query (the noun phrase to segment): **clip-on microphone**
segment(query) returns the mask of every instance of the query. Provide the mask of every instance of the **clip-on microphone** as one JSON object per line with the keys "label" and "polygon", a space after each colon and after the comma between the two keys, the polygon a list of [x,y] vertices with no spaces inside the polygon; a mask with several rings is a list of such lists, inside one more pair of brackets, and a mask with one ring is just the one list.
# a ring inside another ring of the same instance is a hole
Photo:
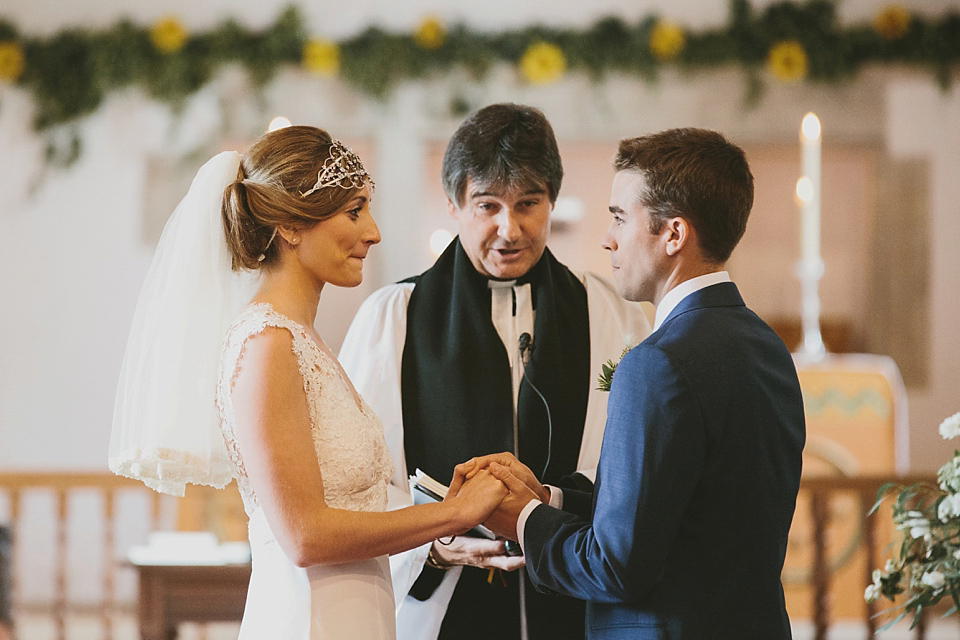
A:
{"label": "clip-on microphone", "polygon": [[[552,421],[551,414],[548,402],[540,391],[526,375],[525,367],[526,363],[529,358],[529,353],[533,351],[535,347],[532,337],[529,333],[524,332],[519,336],[518,346],[522,370],[521,384],[525,380],[541,399],[545,407],[548,424],[548,437],[547,458],[541,476],[544,477],[551,459],[552,449]],[[527,352],[526,357],[524,352]]]}
{"label": "clip-on microphone", "polygon": [[[545,407],[548,424],[548,435],[547,458],[541,476],[544,477],[550,462],[552,451],[552,420],[549,405],[543,395],[526,375],[525,367],[526,363],[529,358],[529,354],[535,347],[532,337],[529,333],[524,332],[519,336],[518,346],[522,371],[521,384],[525,380],[541,399]],[[507,555],[521,555],[522,551],[519,544],[512,541],[507,541],[506,548]]]}
{"label": "clip-on microphone", "polygon": [[525,351],[529,349],[531,352],[533,349],[533,343],[532,338],[530,334],[525,332],[520,335],[519,340],[518,348],[522,359]]}

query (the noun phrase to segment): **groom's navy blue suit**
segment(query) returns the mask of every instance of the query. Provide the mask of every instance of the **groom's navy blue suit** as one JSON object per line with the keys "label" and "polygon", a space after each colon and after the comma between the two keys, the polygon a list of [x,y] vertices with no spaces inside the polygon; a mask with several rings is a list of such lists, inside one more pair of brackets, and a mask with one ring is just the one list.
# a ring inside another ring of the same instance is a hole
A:
{"label": "groom's navy blue suit", "polygon": [[589,639],[724,640],[779,640],[791,637],[780,577],[799,484],[805,432],[801,392],[791,355],[776,334],[745,305],[734,283],[724,282],[696,291],[682,300],[658,330],[624,356],[614,376],[597,479],[592,494],[564,490],[564,511],[537,505],[525,523],[524,542],[527,569],[537,587],[587,600],[587,635]]}

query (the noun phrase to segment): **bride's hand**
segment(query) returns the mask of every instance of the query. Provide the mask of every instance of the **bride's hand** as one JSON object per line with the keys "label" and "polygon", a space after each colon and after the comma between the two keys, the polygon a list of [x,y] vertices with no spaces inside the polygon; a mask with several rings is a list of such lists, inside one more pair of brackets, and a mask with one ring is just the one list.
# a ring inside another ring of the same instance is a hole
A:
{"label": "bride's hand", "polygon": [[546,488],[541,484],[532,471],[512,454],[506,452],[472,458],[472,459],[456,466],[448,495],[456,493],[464,482],[470,479],[481,470],[486,470],[491,463],[496,463],[506,468],[514,476],[530,488],[539,500],[548,504],[550,496]]}
{"label": "bride's hand", "polygon": [[444,501],[456,507],[459,520],[462,524],[462,533],[483,522],[493,512],[508,493],[507,489],[503,482],[493,476],[487,468],[475,473],[471,479],[459,484],[457,491],[448,493]]}

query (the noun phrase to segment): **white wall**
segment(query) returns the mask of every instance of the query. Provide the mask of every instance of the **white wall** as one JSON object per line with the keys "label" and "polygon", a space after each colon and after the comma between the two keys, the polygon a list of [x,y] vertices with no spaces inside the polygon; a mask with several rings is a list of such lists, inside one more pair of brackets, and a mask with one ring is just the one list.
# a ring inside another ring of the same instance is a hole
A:
{"label": "white wall", "polygon": [[[277,112],[299,122],[317,124],[367,145],[378,180],[377,213],[385,237],[361,291],[327,293],[321,315],[335,345],[356,305],[372,287],[419,271],[430,261],[426,250],[411,250],[434,224],[419,214],[429,144],[446,139],[458,123],[446,113],[451,80],[405,85],[387,105],[370,103],[334,81],[288,72],[267,91],[268,113],[260,113],[246,95],[243,76],[230,73],[193,99],[180,121],[134,92],[112,97],[81,126],[85,147],[81,160],[69,170],[49,172],[31,193],[40,166],[41,142],[29,132],[30,104],[24,93],[0,86],[0,237],[4,262],[0,279],[0,469],[104,469],[115,386],[130,317],[154,247],[142,241],[146,165],[149,157],[184,155],[206,139],[206,149],[248,140]],[[933,361],[929,387],[911,390],[912,464],[918,470],[934,469],[953,450],[935,436],[937,423],[960,408],[960,334],[955,327],[960,314],[960,180],[960,89],[943,94],[928,77],[881,71],[871,72],[849,87],[827,88],[814,86],[774,87],[755,111],[742,108],[743,78],[736,70],[692,79],[669,76],[655,86],[614,77],[598,87],[577,76],[551,87],[533,88],[521,85],[510,70],[502,69],[470,93],[486,101],[513,100],[543,107],[562,139],[613,141],[620,137],[681,125],[713,127],[744,143],[794,142],[797,124],[806,111],[815,110],[838,139],[881,145],[895,156],[926,158],[931,164],[931,327]],[[613,0],[540,2],[535,0],[362,2],[303,3],[303,12],[314,32],[332,36],[350,35],[370,23],[408,29],[429,12],[486,29],[531,24],[584,24],[611,12],[632,19],[659,7],[665,16],[696,27],[724,21],[728,3]],[[58,0],[6,0],[2,12],[28,33],[49,33],[70,25],[107,26],[123,15],[144,22],[175,12],[192,28],[206,28],[230,14],[255,27],[270,23],[286,2],[111,0],[63,3]],[[839,7],[845,19],[869,18],[882,3],[847,0]],[[955,0],[918,0],[903,4],[936,14],[955,5]],[[222,122],[221,100],[228,103],[234,124],[227,140],[214,135]]]}

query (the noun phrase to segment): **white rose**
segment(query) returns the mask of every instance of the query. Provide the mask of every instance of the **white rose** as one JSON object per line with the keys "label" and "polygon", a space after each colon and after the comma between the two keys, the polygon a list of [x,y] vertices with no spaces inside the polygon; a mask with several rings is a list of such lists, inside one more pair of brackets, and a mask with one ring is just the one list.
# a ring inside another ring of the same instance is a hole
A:
{"label": "white rose", "polygon": [[894,571],[896,567],[892,559],[887,559],[887,560],[884,567],[884,571],[888,573],[892,572]]}
{"label": "white rose", "polygon": [[942,590],[945,584],[945,578],[943,573],[939,571],[932,571],[922,574],[921,583],[931,587],[936,591]]}
{"label": "white rose", "polygon": [[930,534],[930,522],[923,518],[912,518],[905,520],[899,525],[898,529],[909,531],[909,534],[912,538],[917,539],[923,538]]}
{"label": "white rose", "polygon": [[943,498],[938,506],[938,517],[942,522],[947,523],[954,516],[960,515],[960,494],[951,494]]}
{"label": "white rose", "polygon": [[939,427],[939,434],[945,439],[951,439],[960,435],[960,412],[958,412],[944,420]]}
{"label": "white rose", "polygon": [[942,489],[950,493],[955,493],[960,492],[960,455],[955,454],[953,458],[941,467],[938,471],[937,475],[939,484]]}
{"label": "white rose", "polygon": [[943,498],[940,502],[937,509],[937,516],[940,521],[945,523],[949,521],[952,515],[954,515],[954,506],[950,496],[948,495]]}
{"label": "white rose", "polygon": [[871,603],[877,600],[881,595],[881,590],[879,584],[871,584],[866,587],[864,594],[864,598],[866,602]]}
{"label": "white rose", "polygon": [[948,498],[946,498],[940,502],[937,512],[939,520],[944,523],[947,523],[952,515],[952,504]]}

